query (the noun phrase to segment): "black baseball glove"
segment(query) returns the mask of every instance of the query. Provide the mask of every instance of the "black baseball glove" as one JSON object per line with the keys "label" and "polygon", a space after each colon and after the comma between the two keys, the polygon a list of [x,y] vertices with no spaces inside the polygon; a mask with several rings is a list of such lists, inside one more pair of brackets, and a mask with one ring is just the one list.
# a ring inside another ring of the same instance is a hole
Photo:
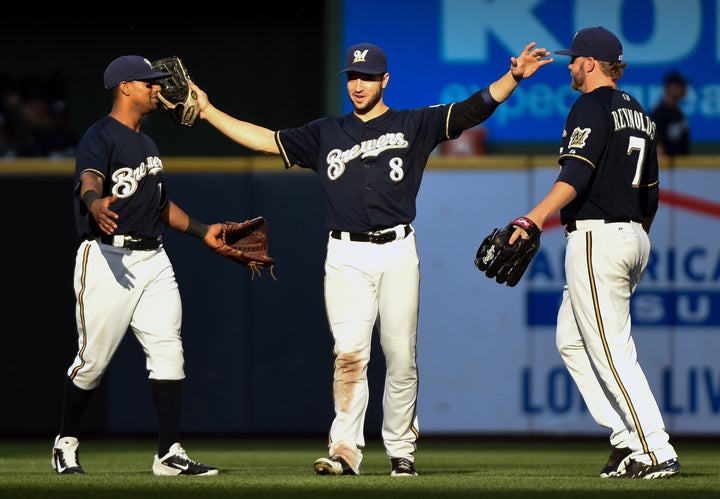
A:
{"label": "black baseball glove", "polygon": [[[490,278],[495,278],[498,283],[512,287],[516,285],[520,280],[540,246],[541,231],[532,220],[525,217],[518,217],[501,229],[495,228],[483,241],[478,249],[474,263],[476,267]],[[529,238],[520,237],[511,245],[509,240],[517,228],[522,229]]]}
{"label": "black baseball glove", "polygon": [[153,68],[172,75],[158,81],[163,86],[158,96],[162,110],[176,123],[186,126],[192,126],[199,113],[196,92],[189,87],[191,79],[184,65],[179,57],[173,56],[157,60],[152,63]]}

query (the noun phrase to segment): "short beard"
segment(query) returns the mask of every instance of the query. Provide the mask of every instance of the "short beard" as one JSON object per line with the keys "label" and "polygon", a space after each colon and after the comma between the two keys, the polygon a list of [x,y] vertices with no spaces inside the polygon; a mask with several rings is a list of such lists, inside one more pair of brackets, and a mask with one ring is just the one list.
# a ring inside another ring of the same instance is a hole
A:
{"label": "short beard", "polygon": [[380,88],[378,92],[374,93],[372,97],[368,100],[362,108],[360,108],[355,105],[354,104],[355,114],[362,116],[366,114],[373,110],[374,108],[382,98],[382,88]]}
{"label": "short beard", "polygon": [[576,73],[572,73],[572,81],[571,86],[573,90],[577,90],[579,91],[582,86],[584,86],[586,78],[586,74],[583,67]]}

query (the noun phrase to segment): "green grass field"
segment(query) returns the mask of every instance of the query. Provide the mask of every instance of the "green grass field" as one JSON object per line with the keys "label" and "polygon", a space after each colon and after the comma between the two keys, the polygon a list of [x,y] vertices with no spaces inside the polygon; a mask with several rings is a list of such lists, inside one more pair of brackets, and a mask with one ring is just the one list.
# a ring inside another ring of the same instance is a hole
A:
{"label": "green grass field", "polygon": [[612,480],[599,478],[598,473],[609,453],[608,443],[600,441],[492,441],[477,439],[443,441],[435,440],[421,441],[416,455],[417,477],[390,477],[388,460],[378,441],[368,441],[361,476],[315,476],[312,469],[313,460],[324,455],[323,442],[291,440],[185,439],[183,444],[191,458],[220,467],[220,475],[204,477],[155,477],[150,470],[155,449],[155,440],[110,439],[81,439],[80,458],[86,475],[56,475],[50,465],[51,441],[25,440],[0,440],[0,498],[67,498],[78,499],[101,498],[223,498],[227,497],[335,499],[364,497],[373,499],[426,498],[604,498],[677,498],[688,499],[720,497],[720,442],[698,440],[674,442],[682,467],[682,473],[666,480]]}

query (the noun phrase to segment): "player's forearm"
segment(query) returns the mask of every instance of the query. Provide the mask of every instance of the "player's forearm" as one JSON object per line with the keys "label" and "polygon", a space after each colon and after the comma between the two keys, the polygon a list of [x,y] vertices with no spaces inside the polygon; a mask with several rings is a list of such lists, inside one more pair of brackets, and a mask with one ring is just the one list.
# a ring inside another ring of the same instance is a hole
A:
{"label": "player's forearm", "polygon": [[187,229],[190,223],[190,218],[181,208],[169,199],[167,205],[161,213],[161,219],[165,225],[180,232],[186,232]]}
{"label": "player's forearm", "polygon": [[201,239],[205,239],[208,232],[209,226],[193,219],[182,209],[173,202],[169,200],[166,207],[161,214],[162,221],[169,227],[173,229]]}
{"label": "player's forearm", "polygon": [[573,200],[577,194],[574,188],[570,185],[561,181],[556,181],[550,191],[541,202],[536,205],[525,217],[529,218],[541,229],[546,221],[553,215]]}
{"label": "player's forearm", "polygon": [[449,134],[452,138],[457,134],[486,120],[497,108],[499,103],[495,101],[490,94],[489,89],[482,89],[472,94],[469,98],[454,104],[450,111],[449,124]]}
{"label": "player's forearm", "polygon": [[85,171],[80,177],[80,185],[78,193],[80,198],[86,206],[89,212],[93,202],[101,198],[102,197],[103,187],[102,180],[99,175],[89,171]]}
{"label": "player's forearm", "polygon": [[228,137],[246,148],[259,152],[270,154],[280,154],[274,139],[274,131],[268,129],[251,123],[239,120],[213,107],[209,107],[203,110],[204,118],[210,123],[219,131]]}
{"label": "player's forearm", "polygon": [[520,80],[517,81],[510,70],[499,79],[494,82],[489,86],[489,90],[493,98],[499,103],[503,102],[511,95],[518,85]]}

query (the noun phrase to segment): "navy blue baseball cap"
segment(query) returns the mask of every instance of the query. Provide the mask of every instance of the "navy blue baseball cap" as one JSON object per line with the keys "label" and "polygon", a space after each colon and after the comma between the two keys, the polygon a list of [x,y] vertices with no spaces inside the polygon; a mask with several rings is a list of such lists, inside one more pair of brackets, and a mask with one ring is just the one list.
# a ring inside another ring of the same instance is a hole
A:
{"label": "navy blue baseball cap", "polygon": [[386,56],[383,50],[379,47],[373,44],[367,43],[360,43],[352,46],[347,49],[346,56],[346,67],[339,72],[356,72],[366,74],[383,74],[387,72]]}
{"label": "navy blue baseball cap", "polygon": [[564,49],[553,52],[562,55],[568,55],[572,57],[592,57],[597,60],[614,63],[622,63],[622,44],[615,34],[602,27],[597,27],[585,28],[576,32],[570,49]]}
{"label": "navy blue baseball cap", "polygon": [[123,81],[142,80],[154,80],[169,77],[171,74],[154,69],[151,62],[146,58],[136,55],[123,55],[111,62],[107,67],[104,74],[104,86],[107,91],[117,86]]}

